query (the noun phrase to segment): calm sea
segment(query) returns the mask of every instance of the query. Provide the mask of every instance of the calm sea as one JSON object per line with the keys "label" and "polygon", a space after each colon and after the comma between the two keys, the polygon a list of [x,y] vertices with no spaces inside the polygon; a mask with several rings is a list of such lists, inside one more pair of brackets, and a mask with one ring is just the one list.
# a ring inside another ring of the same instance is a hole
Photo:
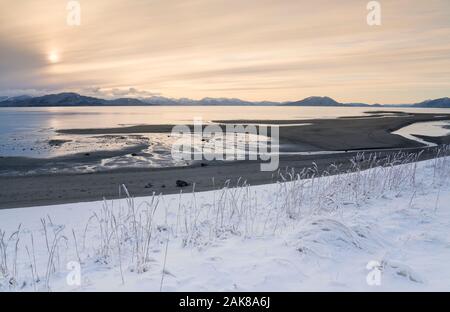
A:
{"label": "calm sea", "polygon": [[[70,142],[62,147],[48,147],[49,140],[63,140],[68,139],[54,132],[59,129],[116,127],[121,126],[145,124],[191,124],[194,118],[202,118],[204,122],[215,120],[237,120],[241,119],[256,120],[280,120],[326,118],[335,118],[345,116],[363,116],[365,112],[379,110],[380,108],[363,108],[317,107],[285,107],[217,106],[192,106],[184,107],[150,106],[148,107],[73,107],[51,108],[0,108],[0,156],[52,157],[73,152],[87,151],[94,149],[113,149],[121,147],[123,142],[110,143],[110,139],[103,147],[99,142],[99,138],[70,138]],[[386,111],[392,111],[448,113],[450,109],[392,108],[381,108]]]}

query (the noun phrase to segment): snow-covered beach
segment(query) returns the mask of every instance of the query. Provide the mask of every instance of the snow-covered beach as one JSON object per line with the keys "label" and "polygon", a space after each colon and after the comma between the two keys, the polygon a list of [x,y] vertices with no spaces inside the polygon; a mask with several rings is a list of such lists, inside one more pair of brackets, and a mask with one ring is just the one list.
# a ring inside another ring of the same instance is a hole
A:
{"label": "snow-covered beach", "polygon": [[[246,185],[245,181],[206,192],[191,192],[184,194],[133,198],[124,185],[120,190],[124,199],[5,210],[0,210],[0,291],[415,291],[450,290],[450,270],[447,264],[450,259],[450,156],[418,162],[415,154],[400,153],[387,159],[377,159],[375,154],[360,154],[352,160],[352,171],[339,173],[340,168],[331,166],[326,172],[319,172],[314,166],[301,172],[279,172],[285,180],[274,184],[255,186]],[[448,148],[442,148],[438,156],[448,155]],[[363,164],[369,164],[370,170],[359,170]]]}

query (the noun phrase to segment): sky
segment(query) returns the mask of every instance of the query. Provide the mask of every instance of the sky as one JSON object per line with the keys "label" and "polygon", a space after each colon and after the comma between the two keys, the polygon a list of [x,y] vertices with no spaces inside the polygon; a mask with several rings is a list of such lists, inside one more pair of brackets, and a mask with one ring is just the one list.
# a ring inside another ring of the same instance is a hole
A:
{"label": "sky", "polygon": [[133,97],[165,96],[175,98],[232,97],[247,100],[290,101],[312,96],[330,96],[341,102],[358,102],[392,104],[419,102],[426,99],[450,96],[450,0],[381,0],[381,25],[370,26],[367,22],[367,0],[328,1],[322,0],[79,0],[81,11],[80,26],[67,25],[67,0],[0,0],[0,95],[39,94],[72,91],[88,95],[109,98],[128,96]]}

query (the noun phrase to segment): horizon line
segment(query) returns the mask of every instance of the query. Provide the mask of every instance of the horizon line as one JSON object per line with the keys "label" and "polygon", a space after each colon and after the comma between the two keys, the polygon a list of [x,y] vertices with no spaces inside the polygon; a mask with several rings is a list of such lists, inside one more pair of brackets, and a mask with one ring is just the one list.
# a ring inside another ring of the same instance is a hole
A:
{"label": "horizon line", "polygon": [[[342,102],[333,97],[327,96],[309,96],[299,99],[283,101],[261,100],[248,100],[236,97],[205,97],[199,98],[177,97],[172,97],[156,94],[145,96],[132,96],[127,94],[115,96],[107,96],[87,94],[83,92],[69,91],[50,91],[47,93],[41,93],[34,95],[25,92],[17,95],[11,95],[3,94],[0,90],[0,97],[5,97],[9,99],[22,97],[24,96],[28,96],[32,98],[37,98],[52,95],[71,94],[75,94],[80,96],[93,98],[107,101],[111,101],[123,99],[130,99],[142,101],[146,99],[157,98],[162,98],[175,101],[188,100],[198,102],[209,99],[214,100],[234,100],[256,104],[259,103],[272,103],[275,105],[284,104],[297,102],[313,98],[328,98],[340,104],[361,104],[373,106],[374,105],[392,106],[397,105],[412,105],[434,100],[450,98],[446,96],[434,98],[430,98],[413,102],[391,103],[378,103],[380,102],[369,103],[360,101]],[[168,104],[159,104],[163,106]],[[183,106],[188,104],[179,104]],[[175,105],[174,103],[169,105]]]}

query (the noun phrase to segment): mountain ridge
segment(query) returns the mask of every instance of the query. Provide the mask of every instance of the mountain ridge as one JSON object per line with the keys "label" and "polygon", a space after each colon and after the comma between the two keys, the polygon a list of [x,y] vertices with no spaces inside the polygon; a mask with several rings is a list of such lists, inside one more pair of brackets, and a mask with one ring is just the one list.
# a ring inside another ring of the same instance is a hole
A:
{"label": "mountain ridge", "polygon": [[450,98],[446,97],[437,99],[432,99],[417,103],[409,104],[383,104],[349,103],[341,103],[327,96],[312,96],[301,100],[285,102],[261,101],[247,101],[235,98],[214,98],[206,97],[200,100],[196,100],[185,98],[176,99],[159,96],[155,96],[147,98],[129,98],[105,99],[82,95],[72,92],[64,92],[62,93],[50,94],[34,97],[27,95],[23,95],[14,97],[0,96],[0,107],[59,107],[82,106],[305,106],[328,107],[412,107],[435,108],[450,108]]}

